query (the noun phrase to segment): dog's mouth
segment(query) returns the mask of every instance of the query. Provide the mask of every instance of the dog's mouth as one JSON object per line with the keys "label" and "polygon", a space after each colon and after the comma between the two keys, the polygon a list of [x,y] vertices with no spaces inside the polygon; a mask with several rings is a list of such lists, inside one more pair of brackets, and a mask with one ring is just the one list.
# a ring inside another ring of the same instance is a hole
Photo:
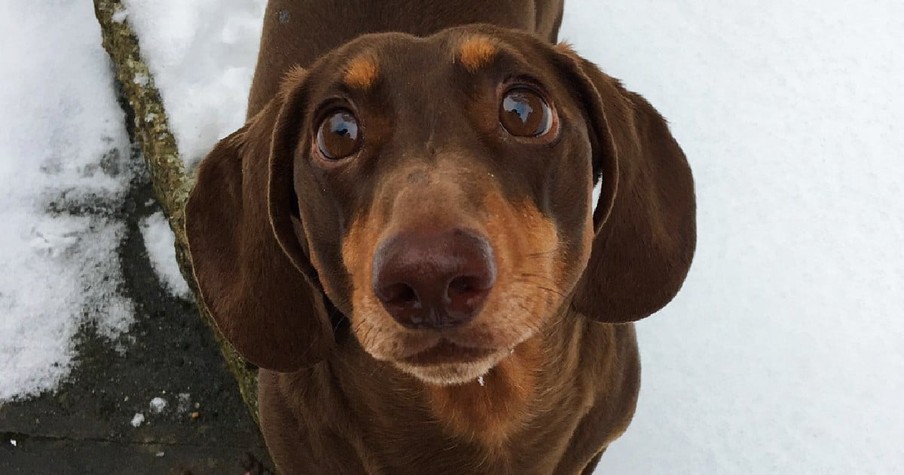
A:
{"label": "dog's mouth", "polygon": [[498,351],[493,349],[465,347],[452,342],[444,338],[437,344],[425,350],[418,352],[413,355],[403,358],[401,362],[413,366],[431,366],[447,364],[464,364],[473,363],[485,360]]}
{"label": "dog's mouth", "polygon": [[498,364],[514,351],[505,348],[504,350],[463,346],[443,337],[434,345],[410,355],[393,361],[394,366],[426,383],[444,386],[465,384],[470,382],[479,381],[482,376],[487,374]]}

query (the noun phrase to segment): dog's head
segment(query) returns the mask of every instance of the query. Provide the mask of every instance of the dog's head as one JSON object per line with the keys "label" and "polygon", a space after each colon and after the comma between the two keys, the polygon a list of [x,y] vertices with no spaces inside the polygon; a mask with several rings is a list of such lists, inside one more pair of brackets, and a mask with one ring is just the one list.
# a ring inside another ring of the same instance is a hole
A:
{"label": "dog's head", "polygon": [[[662,119],[647,103],[565,47],[548,45],[528,34],[486,26],[450,29],[424,39],[396,33],[363,36],[324,57],[307,70],[296,69],[285,77],[280,95],[236,133],[221,141],[199,167],[197,185],[187,204],[187,231],[196,277],[204,300],[225,336],[253,363],[285,372],[321,361],[333,347],[336,316],[347,318],[354,335],[369,354],[433,384],[453,384],[475,379],[570,308],[594,320],[613,323],[633,321],[655,312],[672,298],[684,280],[694,249],[694,199],[689,167]],[[601,189],[597,203],[592,199],[595,184]]]}

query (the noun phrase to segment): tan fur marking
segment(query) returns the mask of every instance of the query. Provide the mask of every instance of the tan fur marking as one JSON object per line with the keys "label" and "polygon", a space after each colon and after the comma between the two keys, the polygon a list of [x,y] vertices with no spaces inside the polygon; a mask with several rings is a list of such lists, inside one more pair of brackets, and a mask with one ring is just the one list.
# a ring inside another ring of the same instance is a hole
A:
{"label": "tan fur marking", "polygon": [[453,433],[465,436],[484,445],[491,452],[501,451],[510,437],[520,430],[530,418],[528,403],[534,396],[537,380],[536,370],[543,356],[539,337],[533,337],[515,348],[514,353],[483,376],[483,385],[476,381],[461,385],[449,386],[428,386],[429,402],[434,415]]}
{"label": "tan fur marking", "polygon": [[343,80],[346,85],[357,89],[366,90],[373,86],[377,79],[379,74],[379,68],[374,58],[368,55],[364,55],[355,58],[346,66]]}
{"label": "tan fur marking", "polygon": [[[552,310],[569,287],[563,280],[564,261],[560,251],[556,227],[549,219],[544,217],[532,203],[527,202],[512,204],[499,194],[489,194],[484,203],[486,210],[495,219],[487,223],[487,233],[490,241],[501,255],[506,255],[505,271],[500,269],[497,286],[504,285],[506,294],[499,304],[515,301],[521,304],[521,311],[531,316],[509,315],[499,315],[501,326],[505,319],[515,318],[517,322],[526,319],[525,324],[537,331],[539,320]],[[497,314],[502,309],[494,310],[489,315]]]}
{"label": "tan fur marking", "polygon": [[490,61],[497,51],[497,47],[490,38],[484,36],[476,35],[467,38],[462,42],[459,48],[459,59],[468,71],[474,73]]}
{"label": "tan fur marking", "polygon": [[343,263],[350,274],[352,285],[353,329],[364,347],[369,353],[373,354],[373,347],[381,345],[373,343],[373,338],[385,335],[386,331],[380,331],[380,327],[392,322],[377,317],[385,312],[378,300],[372,295],[371,286],[372,264],[372,254],[376,247],[380,229],[384,227],[384,223],[371,217],[365,216],[354,221],[350,227],[347,235],[343,241],[342,250]]}

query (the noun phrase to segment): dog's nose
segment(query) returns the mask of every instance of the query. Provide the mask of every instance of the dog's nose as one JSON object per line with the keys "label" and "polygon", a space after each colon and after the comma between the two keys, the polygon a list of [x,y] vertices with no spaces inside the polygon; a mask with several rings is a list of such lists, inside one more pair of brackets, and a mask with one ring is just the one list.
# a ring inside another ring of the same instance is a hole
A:
{"label": "dog's nose", "polygon": [[393,318],[406,328],[442,329],[462,325],[472,320],[482,307],[487,295],[495,282],[496,270],[492,248],[486,239],[471,231],[460,229],[443,231],[410,231],[390,237],[379,246],[374,256],[373,275],[373,287],[376,295]]}

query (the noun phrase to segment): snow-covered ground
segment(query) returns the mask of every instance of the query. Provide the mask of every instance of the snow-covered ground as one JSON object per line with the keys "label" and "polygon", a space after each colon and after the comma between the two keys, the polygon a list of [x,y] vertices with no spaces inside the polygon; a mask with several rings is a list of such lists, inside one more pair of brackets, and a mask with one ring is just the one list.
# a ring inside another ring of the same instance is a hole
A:
{"label": "snow-covered ground", "polygon": [[[128,329],[133,317],[133,303],[120,293],[122,278],[117,251],[126,229],[118,212],[133,174],[124,113],[116,101],[110,62],[101,45],[100,29],[90,2],[41,1],[0,3],[0,196],[0,355],[0,403],[54,389],[69,373],[74,355],[74,337],[79,329],[89,324],[113,343]],[[176,267],[172,234],[162,216],[156,214],[141,222],[149,256],[162,282],[178,296],[189,292]]]}
{"label": "snow-covered ground", "polygon": [[82,324],[96,324],[100,333],[112,338],[128,328],[132,314],[132,303],[119,294],[120,270],[115,250],[124,232],[123,225],[109,215],[122,200],[131,174],[127,161],[130,153],[123,112],[115,100],[108,59],[100,44],[100,30],[89,2],[41,1],[21,2],[0,1],[0,182],[0,372],[0,402],[54,388],[69,371],[73,348],[72,337]]}
{"label": "snow-covered ground", "polygon": [[140,221],[140,226],[143,240],[150,260],[157,276],[164,287],[174,295],[187,299],[191,297],[190,289],[181,274],[175,256],[175,237],[163,213],[158,212]]}
{"label": "snow-covered ground", "polygon": [[[897,0],[805,2],[801,0],[734,1],[568,0],[561,38],[646,97],[672,122],[672,129],[690,159],[697,180],[699,240],[697,258],[683,292],[665,311],[638,325],[645,373],[638,412],[628,432],[606,453],[598,473],[676,474],[717,473],[901,473],[904,469],[904,414],[899,405],[904,396],[904,275],[904,163],[899,159],[904,148],[904,55],[904,4]],[[64,370],[46,370],[45,361],[65,367],[67,351],[44,342],[65,342],[83,316],[78,310],[109,290],[118,270],[107,263],[119,229],[100,218],[51,217],[42,210],[62,189],[95,190],[112,200],[123,189],[124,178],[91,166],[112,149],[125,151],[121,114],[113,101],[109,75],[88,1],[73,5],[46,1],[15,7],[0,3],[0,71],[5,79],[0,94],[0,221],[0,263],[7,272],[0,280],[0,399],[48,387]],[[129,1],[128,19],[136,25],[186,160],[195,162],[216,140],[241,125],[257,43],[264,0]],[[149,220],[146,234],[150,249],[166,249],[165,222]],[[97,314],[127,315],[128,302],[115,301]],[[173,269],[162,256],[156,268]],[[50,373],[40,386],[27,382]]]}

